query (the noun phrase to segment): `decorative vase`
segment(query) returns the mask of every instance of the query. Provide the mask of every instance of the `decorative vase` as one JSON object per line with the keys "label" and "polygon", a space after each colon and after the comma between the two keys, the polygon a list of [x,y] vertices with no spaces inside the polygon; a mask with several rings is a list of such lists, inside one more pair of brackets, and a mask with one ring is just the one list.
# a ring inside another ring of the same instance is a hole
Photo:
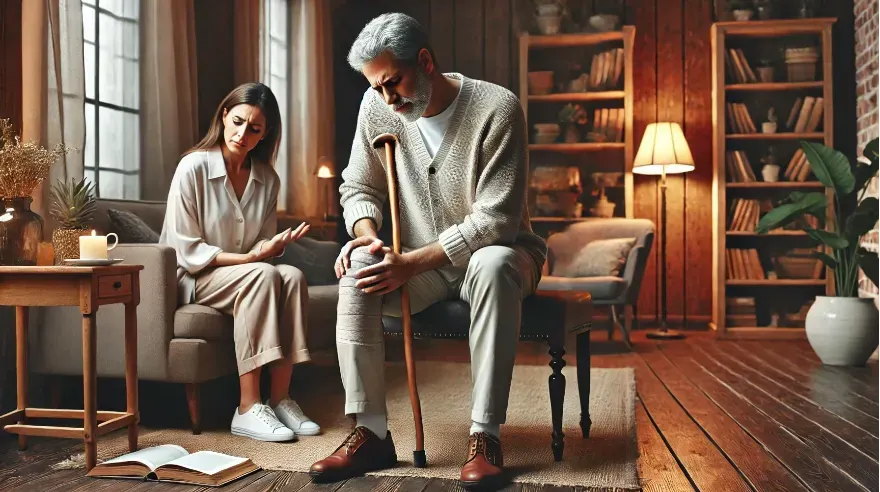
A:
{"label": "decorative vase", "polygon": [[0,216],[0,265],[25,266],[36,266],[39,246],[43,236],[43,222],[41,217],[30,209],[32,197],[17,197],[4,200],[5,213]]}
{"label": "decorative vase", "polygon": [[775,164],[765,164],[762,169],[762,175],[765,182],[774,182],[778,181],[780,166]]}
{"label": "decorative vase", "polygon": [[733,15],[736,21],[749,21],[753,17],[754,11],[750,9],[733,9]]}
{"label": "decorative vase", "polygon": [[777,123],[775,122],[763,122],[762,125],[762,132],[765,134],[776,133],[777,129]]}
{"label": "decorative vase", "polygon": [[56,228],[52,233],[52,240],[54,255],[54,261],[56,265],[61,265],[65,259],[79,259],[79,236],[90,235],[90,230],[86,228]]}
{"label": "decorative vase", "polygon": [[580,132],[575,124],[570,124],[566,126],[564,137],[564,141],[567,143],[578,143],[580,140]]}
{"label": "decorative vase", "polygon": [[877,347],[880,336],[878,329],[878,311],[873,298],[817,296],[806,316],[805,323],[806,335],[811,346],[823,364],[835,366],[863,366]]}

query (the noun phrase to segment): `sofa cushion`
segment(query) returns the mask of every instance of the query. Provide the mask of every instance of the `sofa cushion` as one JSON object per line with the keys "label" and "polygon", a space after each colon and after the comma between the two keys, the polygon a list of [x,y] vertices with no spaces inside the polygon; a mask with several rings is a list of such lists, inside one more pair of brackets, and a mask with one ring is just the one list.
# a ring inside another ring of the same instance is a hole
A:
{"label": "sofa cushion", "polygon": [[580,277],[573,278],[550,276],[541,278],[538,288],[544,290],[569,290],[589,292],[595,301],[616,299],[623,292],[626,287],[626,282],[623,278],[616,276]]}
{"label": "sofa cushion", "polygon": [[335,349],[336,310],[337,310],[339,288],[337,284],[330,285],[308,286],[309,299],[307,345],[310,350],[320,350]]}
{"label": "sofa cushion", "polygon": [[628,256],[636,241],[635,237],[629,238],[619,238],[595,240],[588,243],[568,261],[558,261],[553,267],[551,272],[552,276],[567,277],[582,277],[619,276]]}
{"label": "sofa cushion", "polygon": [[125,210],[112,209],[108,209],[107,213],[109,217],[111,231],[118,235],[119,242],[124,243],[159,243],[159,233],[154,230],[139,217],[132,213]]}
{"label": "sofa cushion", "polygon": [[178,338],[190,338],[212,340],[233,339],[233,316],[227,316],[212,308],[196,304],[185,304],[176,310],[174,318],[174,336]]}
{"label": "sofa cushion", "polygon": [[109,209],[122,210],[132,213],[141,219],[154,231],[161,231],[163,226],[166,206],[166,202],[156,201],[144,201],[108,199],[98,199],[96,202],[96,210],[93,224],[95,229],[101,234],[112,232],[109,214]]}

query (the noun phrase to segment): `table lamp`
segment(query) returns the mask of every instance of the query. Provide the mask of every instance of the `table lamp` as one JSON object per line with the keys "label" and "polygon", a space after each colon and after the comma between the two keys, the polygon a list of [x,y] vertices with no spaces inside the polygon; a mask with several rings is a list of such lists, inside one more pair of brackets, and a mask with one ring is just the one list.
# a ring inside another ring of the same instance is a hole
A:
{"label": "table lamp", "polygon": [[319,160],[317,169],[315,173],[316,177],[322,180],[326,183],[324,192],[325,194],[325,209],[323,218],[326,223],[330,218],[330,212],[332,207],[331,198],[331,193],[333,181],[335,177],[332,162],[329,158],[322,156]]}
{"label": "table lamp", "polygon": [[682,333],[667,328],[666,283],[665,269],[666,255],[666,208],[667,174],[675,174],[688,172],[694,170],[694,161],[680,124],[673,122],[658,122],[648,124],[633,164],[633,173],[647,175],[660,175],[661,206],[660,217],[660,247],[659,274],[661,279],[660,320],[660,327],[658,331],[648,332],[647,337],[653,339],[676,339],[685,338]]}

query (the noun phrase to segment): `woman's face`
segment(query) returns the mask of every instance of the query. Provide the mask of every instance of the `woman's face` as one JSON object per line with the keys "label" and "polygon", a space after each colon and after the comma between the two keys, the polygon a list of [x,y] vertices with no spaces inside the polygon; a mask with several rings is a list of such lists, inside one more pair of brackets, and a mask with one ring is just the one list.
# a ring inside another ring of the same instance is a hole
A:
{"label": "woman's face", "polygon": [[239,104],[229,109],[224,111],[223,117],[224,131],[224,142],[229,151],[233,154],[247,155],[264,137],[266,129],[266,119],[259,107],[246,104]]}

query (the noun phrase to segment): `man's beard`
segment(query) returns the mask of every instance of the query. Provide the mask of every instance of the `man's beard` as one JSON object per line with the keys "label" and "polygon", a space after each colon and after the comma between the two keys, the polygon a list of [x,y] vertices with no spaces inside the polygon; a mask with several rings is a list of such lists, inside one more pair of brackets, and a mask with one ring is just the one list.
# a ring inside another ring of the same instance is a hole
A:
{"label": "man's beard", "polygon": [[[416,70],[416,81],[414,95],[411,97],[402,97],[392,106],[396,114],[406,121],[411,123],[414,122],[423,116],[430,102],[432,93],[432,84],[429,76],[418,67]],[[401,112],[395,111],[399,108],[407,103],[411,104],[410,108]]]}

